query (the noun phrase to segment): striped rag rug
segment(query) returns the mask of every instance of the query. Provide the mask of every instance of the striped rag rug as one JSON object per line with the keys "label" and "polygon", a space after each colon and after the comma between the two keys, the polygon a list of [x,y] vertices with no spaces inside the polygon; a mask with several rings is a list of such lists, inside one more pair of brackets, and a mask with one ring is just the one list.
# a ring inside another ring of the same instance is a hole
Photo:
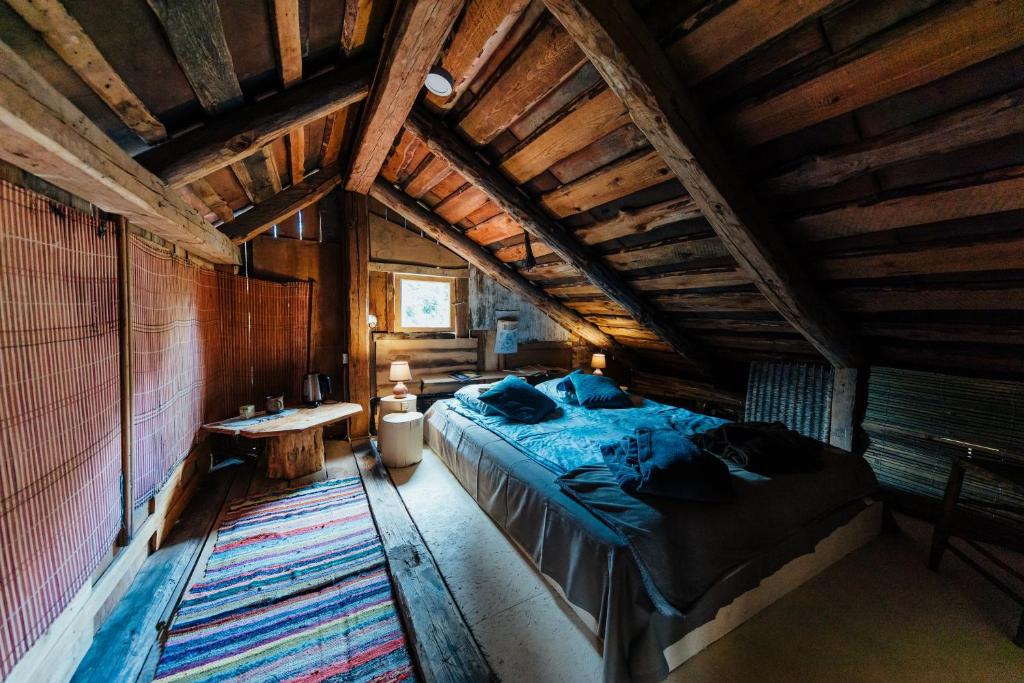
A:
{"label": "striped rag rug", "polygon": [[350,477],[250,498],[232,505],[222,522],[204,576],[187,591],[173,621],[156,673],[156,681],[299,681],[391,682],[413,680],[415,676],[392,594],[383,551],[359,477]]}

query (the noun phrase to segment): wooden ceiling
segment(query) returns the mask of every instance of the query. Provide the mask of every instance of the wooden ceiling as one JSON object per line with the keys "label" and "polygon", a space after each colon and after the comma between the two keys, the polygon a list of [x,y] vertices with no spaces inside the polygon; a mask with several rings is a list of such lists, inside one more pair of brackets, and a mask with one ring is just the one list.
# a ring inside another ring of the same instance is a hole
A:
{"label": "wooden ceiling", "polygon": [[[232,142],[237,152],[174,182],[190,205],[234,238],[341,182],[366,192],[380,163],[379,177],[519,274],[652,367],[713,375],[722,364],[769,358],[826,359],[841,365],[857,362],[1024,377],[1024,2],[1020,0],[615,0],[468,0],[460,2],[297,0],[171,2],[167,0],[8,0],[0,5],[0,37],[127,151],[161,176],[160,151],[191,143],[257,115],[268,121],[305,106],[307,116],[285,134]],[[411,119],[403,115],[413,97],[394,72],[417,73],[406,58],[412,52],[449,70],[456,84],[451,98],[420,94]],[[442,17],[383,39],[383,29],[393,12],[407,28],[418,12]],[[525,268],[527,228],[537,266]],[[81,37],[77,51],[62,47],[69,32]]]}

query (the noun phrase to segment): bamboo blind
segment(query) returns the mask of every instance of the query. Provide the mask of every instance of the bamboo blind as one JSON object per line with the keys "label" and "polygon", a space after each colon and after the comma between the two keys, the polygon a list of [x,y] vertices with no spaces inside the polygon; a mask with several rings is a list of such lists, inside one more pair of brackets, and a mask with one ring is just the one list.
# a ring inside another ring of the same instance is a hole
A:
{"label": "bamboo blind", "polygon": [[111,225],[4,182],[0,184],[0,489],[0,678],[4,677],[90,577],[103,556],[109,552],[121,522],[119,368],[116,239]]}
{"label": "bamboo blind", "polygon": [[745,406],[745,421],[780,421],[789,428],[802,434],[825,442],[829,440],[830,417],[833,374],[830,366],[808,363],[780,363],[759,362],[751,364]]}

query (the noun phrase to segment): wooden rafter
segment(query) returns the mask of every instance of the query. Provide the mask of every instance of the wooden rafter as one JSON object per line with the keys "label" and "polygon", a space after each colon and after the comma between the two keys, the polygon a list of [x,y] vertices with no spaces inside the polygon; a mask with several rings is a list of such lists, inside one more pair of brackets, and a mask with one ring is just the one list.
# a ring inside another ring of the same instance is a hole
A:
{"label": "wooden rafter", "polygon": [[494,280],[527,300],[569,331],[582,337],[602,348],[616,348],[617,344],[612,338],[580,315],[546,293],[498,260],[494,255],[406,195],[385,182],[378,181],[371,187],[370,195],[392,210],[398,213],[450,250],[475,266]]}
{"label": "wooden rafter", "polygon": [[[299,24],[300,12],[298,0],[272,0],[273,27],[277,53],[278,69],[283,86],[287,89],[298,83],[302,77],[302,52],[301,33]],[[291,185],[299,184],[304,176],[305,153],[304,128],[300,125],[288,133],[288,162]]]}
{"label": "wooden rafter", "polygon": [[552,251],[601,289],[612,301],[620,305],[693,364],[697,371],[710,376],[714,376],[713,364],[705,348],[674,327],[667,315],[639,296],[609,264],[536,206],[503,175],[476,155],[465,143],[439,122],[420,110],[414,110],[406,124],[409,129],[421,138],[435,155],[445,159],[452,168],[481,190],[526,231],[550,247]]}
{"label": "wooden rafter", "polygon": [[[215,116],[240,106],[244,98],[227,44],[217,0],[192,0],[186,3],[169,0],[147,0],[162,26],[177,60],[204,110],[210,115]],[[281,187],[275,164],[267,149],[258,149],[247,157],[231,164],[249,199],[255,203],[265,200]]]}
{"label": "wooden rafter", "polygon": [[332,71],[312,78],[284,92],[228,113],[199,128],[179,136],[139,156],[137,160],[175,187],[196,181],[223,167],[242,160],[290,131],[295,132],[307,124],[322,118],[365,98],[369,88],[369,67],[360,63],[347,68]]}
{"label": "wooden rafter", "polygon": [[165,127],[123,80],[106,60],[78,22],[70,15],[59,0],[8,0],[8,4],[33,28],[38,31],[46,42],[121,120],[129,128],[147,142],[152,143],[158,142],[166,137]]}
{"label": "wooden rafter", "polygon": [[0,158],[92,203],[106,211],[122,215],[135,224],[203,258],[216,263],[238,264],[238,252],[226,237],[210,225],[175,192],[136,162],[6,45],[0,41]]}
{"label": "wooden rafter", "polygon": [[859,348],[851,333],[807,278],[750,191],[745,187],[715,135],[697,111],[664,54],[632,7],[625,1],[598,2],[594,0],[545,0],[546,5],[578,42],[611,89],[617,93],[636,124],[687,189],[733,257],[745,269],[764,296],[833,365],[844,367],[856,366],[860,360]]}
{"label": "wooden rafter", "polygon": [[346,184],[346,189],[366,194],[377,176],[404,121],[422,88],[426,76],[435,61],[462,7],[464,0],[399,0],[392,20],[361,123]]}
{"label": "wooden rafter", "polygon": [[221,228],[229,236],[234,244],[238,245],[251,240],[270,229],[274,225],[282,221],[322,198],[340,184],[340,173],[336,166],[318,172],[300,183],[280,192],[264,202],[246,212],[230,223]]}

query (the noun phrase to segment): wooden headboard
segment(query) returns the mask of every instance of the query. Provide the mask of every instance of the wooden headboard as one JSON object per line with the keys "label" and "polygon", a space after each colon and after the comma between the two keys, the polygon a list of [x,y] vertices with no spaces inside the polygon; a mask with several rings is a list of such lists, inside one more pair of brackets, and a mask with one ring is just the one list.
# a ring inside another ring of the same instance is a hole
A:
{"label": "wooden headboard", "polygon": [[390,364],[393,360],[409,360],[413,382],[407,384],[411,392],[419,393],[419,376],[425,374],[447,373],[458,370],[479,370],[478,345],[478,338],[455,338],[441,339],[431,338],[429,339],[378,339],[375,344],[375,375],[378,396],[391,394],[393,383],[388,380]]}

